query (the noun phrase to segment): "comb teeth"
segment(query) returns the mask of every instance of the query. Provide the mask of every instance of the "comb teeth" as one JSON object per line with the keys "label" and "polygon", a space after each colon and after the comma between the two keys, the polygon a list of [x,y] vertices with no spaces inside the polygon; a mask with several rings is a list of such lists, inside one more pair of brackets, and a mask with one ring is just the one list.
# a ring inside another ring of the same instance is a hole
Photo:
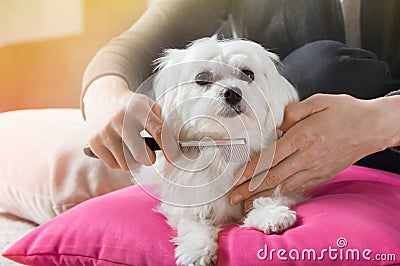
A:
{"label": "comb teeth", "polygon": [[248,146],[245,144],[235,144],[237,145],[224,146],[220,147],[222,148],[224,157],[227,162],[246,162],[250,161],[249,150]]}
{"label": "comb teeth", "polygon": [[184,146],[186,147],[182,147],[185,151],[189,152],[193,153],[191,152],[196,152],[196,153],[202,150],[203,149],[199,149],[201,148],[197,146]]}
{"label": "comb teeth", "polygon": [[205,149],[212,148],[216,148],[222,150],[225,161],[230,162],[241,163],[250,161],[250,155],[249,148],[244,137],[239,139],[217,140],[195,141],[183,141],[179,142],[181,148],[188,152],[200,152]]}

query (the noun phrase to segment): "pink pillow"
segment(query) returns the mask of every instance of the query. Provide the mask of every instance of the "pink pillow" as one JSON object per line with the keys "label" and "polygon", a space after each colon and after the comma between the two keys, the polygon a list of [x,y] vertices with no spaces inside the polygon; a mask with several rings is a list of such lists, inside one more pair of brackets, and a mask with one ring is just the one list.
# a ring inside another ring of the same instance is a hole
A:
{"label": "pink pillow", "polygon": [[[323,264],[358,265],[398,265],[400,261],[400,176],[381,171],[356,166],[352,166],[335,177],[330,183],[323,185],[312,192],[312,198],[296,207],[299,219],[293,228],[280,235],[267,235],[252,229],[243,229],[236,225],[227,226],[220,234],[218,265],[253,265],[264,264],[285,265],[289,264],[302,265]],[[8,249],[3,256],[21,263],[32,265],[174,265],[174,246],[169,240],[175,235],[175,231],[170,228],[162,215],[152,210],[159,202],[144,192],[140,187],[136,186],[123,189],[85,202],[42,225]]]}

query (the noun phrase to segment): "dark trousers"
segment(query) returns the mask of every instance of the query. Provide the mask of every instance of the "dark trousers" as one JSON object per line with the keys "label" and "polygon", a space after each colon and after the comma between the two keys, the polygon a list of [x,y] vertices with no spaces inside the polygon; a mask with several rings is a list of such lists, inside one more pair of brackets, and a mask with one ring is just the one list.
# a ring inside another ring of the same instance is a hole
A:
{"label": "dark trousers", "polygon": [[[298,91],[301,100],[306,98],[316,93],[338,94],[343,93],[348,94],[361,99],[370,99],[384,96],[389,92],[400,89],[400,81],[392,77],[387,63],[378,60],[377,56],[373,53],[364,49],[348,48],[345,44],[335,41],[323,40],[310,43],[294,51],[282,60],[282,66],[280,66],[280,71],[295,87]],[[400,154],[387,148],[387,150],[370,155],[360,160],[356,164],[373,168],[394,172],[400,174]],[[393,123],[399,123],[400,121],[393,121]]]}

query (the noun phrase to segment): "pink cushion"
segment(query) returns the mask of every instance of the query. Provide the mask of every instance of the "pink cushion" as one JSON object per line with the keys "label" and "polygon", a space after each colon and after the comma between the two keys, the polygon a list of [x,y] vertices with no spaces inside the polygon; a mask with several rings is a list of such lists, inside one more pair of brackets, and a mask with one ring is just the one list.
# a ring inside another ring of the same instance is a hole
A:
{"label": "pink cushion", "polygon": [[[352,166],[338,175],[329,183],[323,185],[311,193],[312,198],[296,207],[299,219],[293,228],[280,235],[266,235],[253,229],[243,229],[236,225],[227,226],[220,234],[218,265],[257,265],[261,263],[279,265],[292,264],[307,265],[318,264],[329,265],[333,263],[341,265],[365,264],[374,265],[381,264],[396,265],[400,264],[400,176],[381,171],[356,166]],[[147,194],[138,186],[123,189],[85,202],[42,225],[9,248],[3,255],[18,262],[33,265],[174,265],[174,245],[169,241],[176,233],[167,225],[164,217],[152,210],[159,202]],[[317,252],[313,258],[313,250]],[[357,253],[361,257],[357,261]],[[296,258],[297,251],[300,257]]]}

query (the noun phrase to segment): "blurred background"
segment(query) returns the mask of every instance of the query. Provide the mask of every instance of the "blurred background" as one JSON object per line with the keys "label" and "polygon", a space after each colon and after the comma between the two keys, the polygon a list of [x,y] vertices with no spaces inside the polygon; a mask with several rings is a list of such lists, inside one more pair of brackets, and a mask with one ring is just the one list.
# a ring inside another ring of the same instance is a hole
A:
{"label": "blurred background", "polygon": [[148,0],[22,0],[0,0],[0,112],[19,109],[63,107],[78,108],[81,86],[82,75],[86,66],[97,50],[112,38],[128,28],[141,16],[148,6]]}

